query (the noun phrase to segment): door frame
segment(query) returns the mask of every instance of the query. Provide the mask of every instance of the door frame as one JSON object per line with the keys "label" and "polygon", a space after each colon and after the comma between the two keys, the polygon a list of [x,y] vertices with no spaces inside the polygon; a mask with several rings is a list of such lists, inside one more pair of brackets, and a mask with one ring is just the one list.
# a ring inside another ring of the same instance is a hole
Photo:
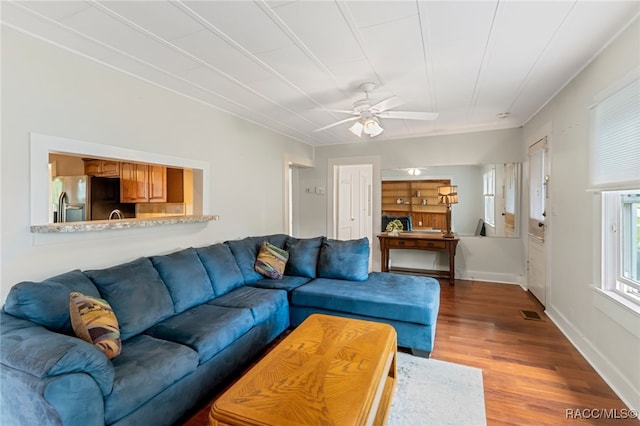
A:
{"label": "door frame", "polygon": [[283,170],[282,168],[284,186],[283,191],[283,225],[284,233],[288,235],[294,236],[297,232],[299,228],[297,217],[293,216],[296,211],[299,200],[298,181],[298,173],[300,169],[314,167],[313,160],[287,153],[285,153],[283,161]]}
{"label": "door frame", "polygon": [[380,271],[380,256],[376,254],[380,251],[379,242],[375,236],[381,225],[381,156],[361,156],[357,157],[351,157],[329,158],[327,161],[327,220],[326,228],[327,232],[327,238],[336,238],[336,211],[337,181],[336,177],[338,166],[357,165],[362,165],[371,164],[373,169],[372,176],[372,233],[373,237],[370,246],[372,257],[371,269],[374,271]]}
{"label": "door frame", "polygon": [[528,276],[529,260],[529,238],[534,238],[529,235],[529,183],[530,167],[528,153],[529,147],[542,139],[547,138],[547,154],[544,161],[547,161],[549,174],[551,177],[550,181],[551,191],[547,186],[547,193],[548,197],[545,205],[545,209],[547,214],[545,218],[545,234],[543,243],[544,247],[545,277],[545,310],[552,302],[551,296],[553,285],[551,278],[551,268],[553,233],[553,195],[556,191],[553,191],[552,147],[553,135],[553,126],[551,121],[543,125],[533,133],[526,139],[524,148],[526,161],[526,176],[523,175],[522,183],[523,192],[521,200],[526,200],[526,206],[523,206],[523,213],[520,221],[523,237],[523,241],[525,257],[525,278],[524,280],[527,292],[529,290]]}

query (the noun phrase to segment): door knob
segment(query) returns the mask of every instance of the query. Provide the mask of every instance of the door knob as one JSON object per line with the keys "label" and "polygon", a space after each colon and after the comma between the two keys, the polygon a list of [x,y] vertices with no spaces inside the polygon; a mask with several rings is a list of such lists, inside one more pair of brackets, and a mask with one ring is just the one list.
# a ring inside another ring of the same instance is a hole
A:
{"label": "door knob", "polygon": [[538,227],[542,228],[543,226],[544,228],[544,223],[539,222],[538,225]]}

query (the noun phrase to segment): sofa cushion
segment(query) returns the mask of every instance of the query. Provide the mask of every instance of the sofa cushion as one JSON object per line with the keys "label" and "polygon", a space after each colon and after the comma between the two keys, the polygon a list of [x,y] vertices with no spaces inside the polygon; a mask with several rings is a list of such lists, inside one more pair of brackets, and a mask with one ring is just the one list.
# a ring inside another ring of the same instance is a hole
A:
{"label": "sofa cushion", "polygon": [[262,275],[271,279],[281,279],[283,276],[285,268],[289,255],[287,251],[277,247],[267,241],[264,241],[259,251],[253,268]]}
{"label": "sofa cushion", "polygon": [[4,308],[6,312],[19,318],[25,319],[46,327],[51,330],[69,335],[74,335],[71,325],[69,311],[69,293],[76,291],[94,297],[101,297],[98,290],[87,276],[77,269],[66,273],[49,278],[41,282],[21,282],[12,287],[7,296]]}
{"label": "sofa cushion", "polygon": [[284,291],[272,290],[243,286],[223,296],[212,300],[207,304],[233,308],[245,308],[251,311],[255,323],[259,324],[264,322],[275,316],[276,312],[280,310],[286,310],[288,313],[288,304],[287,293]]}
{"label": "sofa cushion", "polygon": [[311,281],[311,279],[307,277],[285,275],[282,279],[278,280],[274,280],[265,278],[248,284],[253,287],[268,289],[276,289],[285,290],[288,292]]}
{"label": "sofa cushion", "polygon": [[214,297],[214,292],[209,277],[205,268],[199,258],[196,249],[189,248],[166,255],[149,257],[151,261],[168,289],[173,301],[175,312],[182,312],[187,309],[205,302]]}
{"label": "sofa cushion", "polygon": [[222,295],[240,286],[244,283],[244,277],[229,247],[224,244],[215,244],[205,247],[197,248],[196,251],[207,272],[216,296]]}
{"label": "sofa cushion", "polygon": [[277,247],[284,248],[288,236],[284,234],[275,234],[271,235],[254,237],[249,237],[239,240],[226,241],[225,243],[230,249],[244,278],[244,282],[248,283],[265,278],[253,268],[257,257],[259,249],[262,245],[263,241],[267,241]]}
{"label": "sofa cushion", "polygon": [[264,277],[254,269],[254,266],[258,251],[261,245],[262,241],[258,241],[253,237],[246,237],[246,238],[239,240],[226,241],[225,243],[229,248],[232,253],[243,276],[243,279],[245,283],[256,281]]}
{"label": "sofa cushion", "polygon": [[115,375],[112,392],[105,401],[105,424],[111,424],[126,416],[151,398],[196,369],[198,365],[198,354],[189,347],[172,342],[154,338],[146,335],[138,335],[124,342],[122,354],[113,360]]}
{"label": "sofa cushion", "polygon": [[370,251],[368,238],[364,237],[360,239],[343,241],[330,239],[324,239],[320,249],[318,264],[318,277],[339,279],[355,281],[363,281],[367,280],[369,271],[369,257]]}
{"label": "sofa cushion", "polygon": [[105,300],[84,295],[77,292],[71,292],[69,299],[69,306],[72,328],[78,337],[88,342],[93,344],[105,354],[110,359],[114,358],[121,353],[121,344],[120,333],[117,319],[110,306]]}
{"label": "sofa cushion", "polygon": [[289,253],[289,258],[285,270],[285,275],[304,276],[302,277],[316,278],[317,274],[317,267],[320,248],[324,237],[320,237],[301,239],[290,237],[286,243],[285,248]]}
{"label": "sofa cushion", "polygon": [[2,332],[2,347],[0,347],[0,364],[28,374],[33,377],[41,378],[57,376],[69,373],[82,373],[90,376],[98,385],[103,395],[107,395],[111,392],[115,373],[112,363],[95,346],[73,336],[52,332],[42,326],[29,321],[12,316],[0,310],[0,325]]}
{"label": "sofa cushion", "polygon": [[190,309],[165,320],[147,330],[146,334],[162,339],[186,345],[198,352],[201,365],[207,361],[219,352],[228,346],[253,327],[254,321],[250,309],[230,308],[205,304]]}
{"label": "sofa cushion", "polygon": [[438,313],[440,289],[438,281],[431,278],[400,274],[373,272],[366,282],[351,282],[343,280],[319,278],[305,285],[294,290],[291,295],[292,305],[303,307],[312,307],[373,317],[410,322],[426,325],[435,325]]}
{"label": "sofa cushion", "polygon": [[91,270],[85,272],[98,288],[102,296],[112,307],[120,325],[121,337],[123,341],[140,333],[163,319],[174,314],[173,302],[167,289],[156,270],[148,258],[140,258],[131,262],[100,270]]}
{"label": "sofa cushion", "polygon": [[290,238],[288,235],[284,234],[270,234],[272,235],[268,235],[260,237],[253,237],[255,238],[261,242],[263,241],[267,241],[277,247],[281,248],[285,248],[286,243],[289,238]]}

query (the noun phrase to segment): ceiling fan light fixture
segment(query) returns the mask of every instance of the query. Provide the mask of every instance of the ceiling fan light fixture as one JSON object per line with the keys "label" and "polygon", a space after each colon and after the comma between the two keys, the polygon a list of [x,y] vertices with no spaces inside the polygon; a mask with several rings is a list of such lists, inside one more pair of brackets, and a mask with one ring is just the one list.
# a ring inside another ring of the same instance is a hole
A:
{"label": "ceiling fan light fixture", "polygon": [[361,120],[357,120],[349,129],[353,134],[361,138],[364,127],[364,126]]}
{"label": "ceiling fan light fixture", "polygon": [[404,103],[398,96],[392,96],[381,101],[377,102],[370,99],[370,92],[375,87],[375,83],[371,82],[364,82],[360,87],[365,93],[365,98],[357,101],[352,104],[352,110],[339,110],[335,109],[319,108],[321,110],[332,112],[343,113],[353,115],[351,117],[334,122],[314,130],[314,132],[322,131],[347,122],[351,122],[355,120],[355,123],[349,127],[349,131],[358,137],[362,137],[363,133],[371,137],[375,137],[381,134],[384,130],[380,122],[379,118],[399,119],[408,120],[434,120],[438,117],[438,113],[430,112],[404,111],[396,111],[392,109]]}
{"label": "ceiling fan light fixture", "polygon": [[368,134],[371,138],[377,136],[383,132],[384,130],[381,126],[379,122],[375,117],[371,117],[366,120],[364,124],[364,133]]}

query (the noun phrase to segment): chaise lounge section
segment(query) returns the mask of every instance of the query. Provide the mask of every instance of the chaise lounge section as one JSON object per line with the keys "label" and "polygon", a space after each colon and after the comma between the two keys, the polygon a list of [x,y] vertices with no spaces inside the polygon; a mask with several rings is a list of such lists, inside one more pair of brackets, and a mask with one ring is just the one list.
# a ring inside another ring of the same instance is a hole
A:
{"label": "chaise lounge section", "polygon": [[[71,271],[40,282],[23,282],[12,287],[0,315],[0,408],[4,424],[97,425],[172,424],[203,403],[232,377],[240,373],[265,348],[291,325],[295,326],[315,312],[387,322],[396,328],[399,344],[427,356],[433,347],[439,298],[439,282],[429,278],[383,273],[368,273],[369,244],[367,240],[340,241],[323,238],[296,239],[282,234],[275,234],[186,249],[165,255],[146,257],[101,270]],[[76,337],[74,320],[69,313],[71,292],[106,301],[117,319],[121,352],[111,359],[96,345]],[[281,280],[267,278],[254,269],[264,241],[288,253],[288,260]]]}
{"label": "chaise lounge section", "polygon": [[387,323],[395,328],[399,346],[411,349],[415,356],[429,357],[434,345],[436,323],[439,306],[439,285],[437,281],[420,277],[388,273],[372,272],[367,280],[356,284],[350,281],[335,279],[319,278],[292,291],[290,309],[291,325],[295,327],[313,313],[320,313]]}

